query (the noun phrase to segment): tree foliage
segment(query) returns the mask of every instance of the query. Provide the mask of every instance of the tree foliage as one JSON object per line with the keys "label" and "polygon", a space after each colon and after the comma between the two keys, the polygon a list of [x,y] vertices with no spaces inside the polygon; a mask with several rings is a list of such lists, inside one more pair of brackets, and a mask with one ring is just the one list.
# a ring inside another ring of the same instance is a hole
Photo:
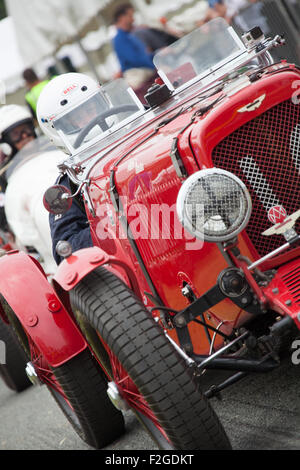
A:
{"label": "tree foliage", "polygon": [[6,17],[7,15],[5,3],[5,0],[0,0],[0,20]]}

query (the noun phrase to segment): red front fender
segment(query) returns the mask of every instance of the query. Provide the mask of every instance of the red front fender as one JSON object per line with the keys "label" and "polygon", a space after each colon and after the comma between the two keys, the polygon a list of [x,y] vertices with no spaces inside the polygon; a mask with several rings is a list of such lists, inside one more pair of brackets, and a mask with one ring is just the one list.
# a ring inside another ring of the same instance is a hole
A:
{"label": "red front fender", "polygon": [[86,341],[57,296],[53,288],[47,280],[41,269],[31,257],[22,252],[12,252],[0,258],[0,293],[8,303],[21,323],[26,332],[37,346],[51,367],[59,366],[78,354],[87,347]]}
{"label": "red front fender", "polygon": [[139,296],[138,283],[136,277],[125,260],[121,260],[108,254],[100,248],[95,246],[93,247],[82,249],[75,252],[60,263],[53,279],[54,285],[59,293],[59,285],[64,291],[68,292],[74,288],[85,276],[100,266],[105,265],[106,269],[112,272],[117,276]]}

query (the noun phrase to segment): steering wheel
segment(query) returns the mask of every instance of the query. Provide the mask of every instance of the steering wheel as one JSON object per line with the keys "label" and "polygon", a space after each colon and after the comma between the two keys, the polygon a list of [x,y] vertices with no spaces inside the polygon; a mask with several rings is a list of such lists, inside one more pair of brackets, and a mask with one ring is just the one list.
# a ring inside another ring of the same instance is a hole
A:
{"label": "steering wheel", "polygon": [[131,111],[138,111],[138,106],[133,104],[129,104],[127,105],[122,105],[111,108],[105,111],[98,115],[94,118],[82,129],[78,135],[74,144],[74,148],[78,148],[81,144],[90,131],[98,124],[103,131],[110,129],[105,120],[112,115],[115,115]]}

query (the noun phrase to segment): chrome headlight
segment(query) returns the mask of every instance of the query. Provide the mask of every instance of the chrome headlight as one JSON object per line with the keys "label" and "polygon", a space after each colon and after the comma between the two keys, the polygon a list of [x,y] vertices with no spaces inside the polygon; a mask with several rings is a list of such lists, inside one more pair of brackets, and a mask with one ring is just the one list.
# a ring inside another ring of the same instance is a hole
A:
{"label": "chrome headlight", "polygon": [[179,192],[177,200],[177,212],[179,219],[182,224],[191,234],[200,239],[211,242],[220,242],[228,240],[234,237],[244,229],[250,218],[252,205],[250,195],[244,183],[232,173],[218,168],[213,168],[200,171],[190,176],[184,183]]}

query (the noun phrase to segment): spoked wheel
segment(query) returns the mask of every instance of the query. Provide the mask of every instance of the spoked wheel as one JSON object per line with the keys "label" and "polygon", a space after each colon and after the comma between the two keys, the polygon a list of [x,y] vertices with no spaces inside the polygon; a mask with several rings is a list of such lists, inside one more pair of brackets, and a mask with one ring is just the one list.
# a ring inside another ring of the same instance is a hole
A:
{"label": "spoked wheel", "polygon": [[18,335],[27,354],[30,359],[29,368],[31,379],[34,383],[46,384],[50,392],[76,432],[86,443],[95,448],[101,448],[109,444],[121,436],[125,430],[123,414],[113,406],[107,394],[107,381],[101,368],[89,350],[85,350],[65,364],[55,368],[51,368],[30,336],[26,335],[19,321],[8,305],[5,306],[10,308],[9,318],[17,329]]}
{"label": "spoked wheel", "polygon": [[115,275],[100,267],[85,277],[71,293],[70,297],[72,308],[76,316],[84,317],[86,321],[101,340],[102,346],[92,348],[111,378],[115,392],[113,396],[116,404],[126,403],[137,413],[147,430],[161,449],[195,450],[200,449],[230,449],[230,443],[216,415],[193,381],[190,371],[169,342],[162,331],[142,304],[134,295]]}
{"label": "spoked wheel", "polygon": [[31,384],[25,372],[25,369],[27,361],[26,355],[23,350],[11,326],[6,324],[0,319],[0,340],[4,342],[5,348],[5,364],[0,364],[0,375],[7,386],[11,389],[17,392],[21,392],[31,385]]}

